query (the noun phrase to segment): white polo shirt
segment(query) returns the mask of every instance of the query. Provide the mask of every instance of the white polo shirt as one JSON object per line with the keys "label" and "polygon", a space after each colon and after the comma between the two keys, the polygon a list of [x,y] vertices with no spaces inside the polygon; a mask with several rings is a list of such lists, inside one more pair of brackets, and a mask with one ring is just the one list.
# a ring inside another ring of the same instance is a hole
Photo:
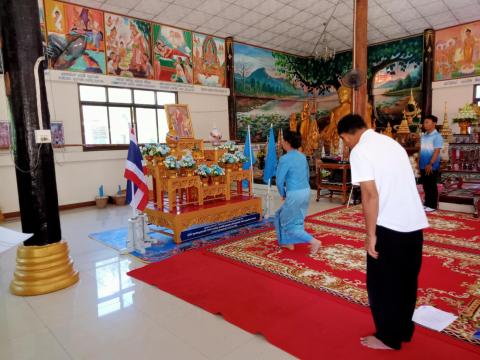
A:
{"label": "white polo shirt", "polygon": [[412,168],[406,151],[393,139],[369,129],[363,133],[358,143],[352,150],[350,156],[352,183],[358,185],[362,182],[374,180],[379,196],[379,212],[376,224],[398,232],[410,232],[426,228],[429,224],[418,193]]}

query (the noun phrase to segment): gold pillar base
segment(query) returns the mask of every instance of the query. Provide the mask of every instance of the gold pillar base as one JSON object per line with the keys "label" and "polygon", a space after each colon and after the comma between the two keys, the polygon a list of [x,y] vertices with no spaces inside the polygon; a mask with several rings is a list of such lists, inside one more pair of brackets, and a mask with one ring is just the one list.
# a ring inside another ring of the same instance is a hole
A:
{"label": "gold pillar base", "polygon": [[79,274],[74,270],[72,261],[70,257],[67,243],[63,241],[43,246],[26,246],[22,245],[18,247],[17,252],[16,269],[14,273],[14,278],[10,285],[10,290],[12,294],[22,296],[31,296],[44,294],[60,290],[68,287],[76,283],[79,279]]}

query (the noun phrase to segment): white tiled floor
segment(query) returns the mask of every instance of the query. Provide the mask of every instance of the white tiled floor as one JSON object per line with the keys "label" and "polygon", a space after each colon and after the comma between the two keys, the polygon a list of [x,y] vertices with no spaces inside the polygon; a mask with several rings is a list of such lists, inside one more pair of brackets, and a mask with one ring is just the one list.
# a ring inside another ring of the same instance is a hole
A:
{"label": "white tiled floor", "polygon": [[[102,210],[88,208],[63,212],[61,216],[63,237],[68,241],[76,269],[80,271],[80,282],[71,288],[47,295],[21,298],[11,295],[7,289],[14,269],[15,249],[0,255],[0,360],[27,359],[43,360],[70,359],[136,359],[291,359],[290,355],[270,344],[260,336],[250,334],[211,314],[172,296],[160,290],[128,277],[126,272],[143,264],[129,257],[120,255],[115,251],[87,237],[89,233],[125,226],[130,211],[129,207],[117,208],[112,206]],[[309,214],[339,205],[324,200],[316,204],[312,197]],[[10,222],[2,225],[14,229],[20,229],[20,222]],[[273,208],[279,206],[279,200],[274,197]]]}

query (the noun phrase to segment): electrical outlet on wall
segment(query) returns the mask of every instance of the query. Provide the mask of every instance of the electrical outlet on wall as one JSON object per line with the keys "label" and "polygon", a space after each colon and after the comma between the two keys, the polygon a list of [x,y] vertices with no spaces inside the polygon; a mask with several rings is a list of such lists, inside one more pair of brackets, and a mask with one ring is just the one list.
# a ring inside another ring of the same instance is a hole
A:
{"label": "electrical outlet on wall", "polygon": [[37,144],[42,143],[51,143],[51,131],[49,130],[35,130],[35,141]]}

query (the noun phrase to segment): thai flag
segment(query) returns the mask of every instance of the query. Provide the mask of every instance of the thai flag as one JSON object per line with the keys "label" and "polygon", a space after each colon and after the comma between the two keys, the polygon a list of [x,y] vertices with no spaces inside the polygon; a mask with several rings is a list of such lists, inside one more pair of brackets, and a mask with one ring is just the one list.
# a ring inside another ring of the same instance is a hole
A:
{"label": "thai flag", "polygon": [[132,127],[130,134],[130,141],[124,175],[127,180],[127,197],[126,199],[130,206],[141,211],[144,210],[148,202],[148,187],[144,168],[142,162],[143,158],[135,136],[134,130]]}

